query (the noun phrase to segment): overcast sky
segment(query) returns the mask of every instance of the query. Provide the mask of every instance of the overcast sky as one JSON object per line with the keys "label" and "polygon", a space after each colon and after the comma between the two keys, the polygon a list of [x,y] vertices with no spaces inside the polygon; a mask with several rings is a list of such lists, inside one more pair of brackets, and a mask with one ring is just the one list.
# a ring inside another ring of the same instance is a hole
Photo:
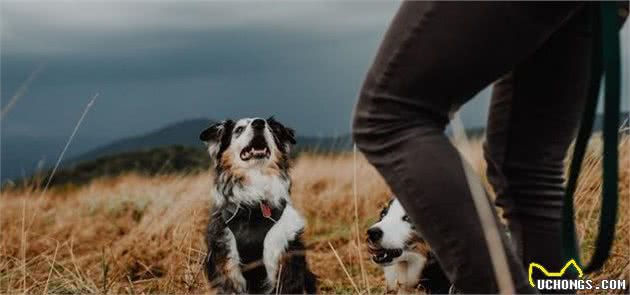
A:
{"label": "overcast sky", "polygon": [[[328,135],[348,133],[351,110],[364,75],[374,55],[381,37],[397,7],[398,2],[276,2],[272,4],[259,2],[71,2],[1,2],[1,94],[3,107],[36,68],[43,67],[25,93],[2,122],[2,136],[67,137],[91,96],[98,92],[100,96],[81,128],[79,138],[89,139],[95,145],[117,138],[146,132],[179,120],[194,118],[215,118],[274,115],[306,135]],[[485,122],[487,103],[487,91],[465,108],[464,121],[469,126],[479,126]],[[628,61],[628,50],[624,50],[624,61]]]}

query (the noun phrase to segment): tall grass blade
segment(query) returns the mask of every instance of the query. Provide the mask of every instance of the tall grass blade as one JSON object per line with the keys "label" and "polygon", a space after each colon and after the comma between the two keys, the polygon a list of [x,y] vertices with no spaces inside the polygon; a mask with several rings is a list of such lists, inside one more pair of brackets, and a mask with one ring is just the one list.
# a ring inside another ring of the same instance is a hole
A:
{"label": "tall grass blade", "polygon": [[360,294],[359,288],[357,286],[349,272],[347,270],[343,262],[337,252],[333,246],[329,241],[328,243],[329,247],[330,247],[343,270],[347,277],[350,282],[357,293],[358,294]]}
{"label": "tall grass blade", "polygon": [[86,115],[89,111],[93,105],[95,101],[99,95],[97,92],[92,98],[85,108],[79,120],[75,126],[62,151],[60,155],[57,160],[55,165],[49,176],[44,188],[42,191],[41,196],[43,196],[46,192],[64,156],[71,143],[83,121]]}
{"label": "tall grass blade", "polygon": [[7,103],[0,111],[0,120],[3,120],[19,99],[27,93],[29,85],[31,84],[43,69],[45,65],[40,64],[28,77],[20,86],[14,95],[10,99]]}
{"label": "tall grass blade", "polygon": [[[488,250],[500,294],[515,294],[515,291],[511,274],[502,242],[500,231],[497,224],[484,189],[475,174],[474,170],[468,164],[472,160],[464,153],[460,153],[465,174],[477,213],[481,223]],[[470,144],[465,132],[464,127],[458,112],[451,123],[456,140],[467,150],[471,150]]]}

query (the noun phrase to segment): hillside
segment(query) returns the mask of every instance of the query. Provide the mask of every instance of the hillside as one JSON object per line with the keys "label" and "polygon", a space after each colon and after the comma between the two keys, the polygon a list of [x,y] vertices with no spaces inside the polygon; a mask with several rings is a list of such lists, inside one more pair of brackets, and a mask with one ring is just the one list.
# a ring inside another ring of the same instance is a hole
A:
{"label": "hillside", "polygon": [[[196,175],[164,175],[149,177],[130,174],[110,179],[100,179],[80,188],[68,191],[14,191],[1,194],[0,238],[0,294],[28,293],[47,294],[211,294],[203,270],[203,263],[207,251],[204,239],[211,199],[212,173],[201,173]],[[292,202],[308,221],[304,235],[308,261],[320,280],[319,293],[330,294],[383,294],[383,272],[369,259],[364,242],[365,230],[377,219],[381,207],[389,198],[389,189],[375,170],[359,155],[356,167],[351,155],[323,155],[303,154],[296,159],[292,173]],[[600,143],[595,142],[585,160],[582,180],[576,192],[576,221],[584,258],[591,253],[598,215],[601,171]],[[596,282],[605,279],[630,279],[628,256],[630,215],[620,213],[617,234],[611,257],[603,270],[588,275]],[[620,203],[619,213],[630,210],[630,172],[626,169],[621,172]],[[471,155],[473,166],[483,175],[484,165],[480,142],[476,141],[465,153]],[[630,143],[625,136],[621,146],[620,167],[630,167]],[[354,203],[353,184],[355,174],[358,202]],[[600,294],[624,292],[597,290]]]}
{"label": "hillside", "polygon": [[[209,160],[204,151],[204,146],[198,139],[198,133],[214,121],[207,119],[193,119],[170,124],[157,130],[140,135],[121,139],[96,148],[78,156],[65,160],[50,184],[54,187],[68,185],[82,185],[100,177],[112,177],[131,172],[149,176],[161,174],[185,174],[196,173],[206,170],[209,166]],[[352,146],[351,135],[346,135],[334,137],[316,137],[302,136],[298,133],[294,156],[304,151],[322,153],[349,151]],[[46,169],[23,179],[17,179],[2,188],[40,183],[50,175],[50,170]],[[483,128],[472,128],[467,130],[468,135],[472,137],[481,137],[485,132]],[[601,130],[602,115],[596,117],[594,125],[595,131]],[[629,117],[627,112],[621,114],[621,123]],[[12,163],[3,161],[3,165]]]}
{"label": "hillside", "polygon": [[[171,145],[150,149],[127,152],[99,157],[93,160],[88,160],[59,169],[55,174],[50,183],[50,188],[79,186],[86,184],[96,179],[110,178],[129,173],[147,176],[152,176],[170,174],[194,174],[207,170],[210,165],[210,160],[205,149],[179,145]],[[52,171],[47,170],[25,179],[5,184],[3,189],[44,185]]]}
{"label": "hillside", "polygon": [[[147,149],[119,153],[97,157],[96,159],[82,161],[72,165],[67,165],[58,169],[50,183],[50,188],[85,185],[95,179],[108,178],[131,173],[147,176],[174,174],[195,174],[208,170],[210,166],[210,159],[204,147],[195,147],[179,145],[170,145]],[[52,170],[45,170],[29,177],[5,183],[2,188],[5,189],[38,186],[44,185]],[[311,145],[304,145],[293,153],[294,157],[303,152],[322,154],[333,150],[329,148],[323,149],[315,142]]]}
{"label": "hillside", "polygon": [[100,157],[134,151],[148,150],[153,148],[174,145],[178,145],[192,147],[202,147],[203,145],[198,138],[200,131],[210,125],[213,121],[208,119],[191,119],[170,124],[154,131],[149,132],[145,134],[120,139],[108,144],[96,148],[78,156],[65,161],[65,164],[74,164],[88,160],[93,160]]}
{"label": "hillside", "polygon": [[[196,146],[186,145],[169,145],[150,148],[145,144],[135,139],[128,142],[119,142],[111,145],[112,149],[103,148],[67,162],[55,174],[50,183],[50,188],[79,186],[101,178],[110,178],[129,173],[134,173],[147,176],[174,174],[196,174],[200,172],[207,171],[210,166],[210,159],[202,143]],[[292,153],[294,157],[305,152],[319,154],[347,150],[350,146],[350,138],[326,138],[322,139],[303,137]],[[1,189],[11,189],[27,187],[38,187],[44,185],[51,173],[51,169],[47,169],[25,178],[7,182],[3,185]],[[133,145],[127,143],[139,143],[141,148],[133,149]]]}
{"label": "hillside", "polygon": [[[147,150],[155,148],[176,145],[199,148],[203,147],[203,143],[199,139],[199,133],[215,121],[208,119],[192,119],[174,123],[142,135],[124,138],[94,149],[78,156],[65,161],[66,164],[74,164],[88,160],[92,160],[99,157],[134,151]],[[349,149],[351,141],[349,135],[336,137],[315,137],[301,136],[298,132],[297,137],[298,144],[297,149],[301,150],[306,149],[328,151]]]}
{"label": "hillside", "polygon": [[[76,156],[64,160],[51,183],[52,187],[63,185],[81,185],[101,176],[110,177],[131,172],[147,175],[178,173],[195,173],[207,169],[209,165],[209,160],[204,150],[204,145],[198,138],[199,133],[214,121],[207,119],[191,119],[170,124],[154,131],[139,135],[120,139],[108,144],[98,147]],[[351,149],[351,139],[349,135],[324,137],[302,136],[298,134],[297,139],[298,143],[294,149],[295,155],[305,151],[322,153],[343,151]],[[12,165],[17,167],[25,161],[21,155],[26,157],[33,156],[28,152],[32,147],[45,146],[63,146],[64,142],[43,141],[25,145],[27,149],[24,153],[20,147],[25,141],[20,139],[13,142],[9,142],[8,149],[3,149],[3,155],[14,155],[10,157],[3,157],[2,164],[7,171],[11,171]],[[31,175],[30,171],[25,171],[27,177],[14,179],[3,184],[2,188],[42,183],[50,174],[52,167],[48,167]],[[37,162],[29,163],[29,167],[35,167]],[[17,173],[9,173],[10,177]]]}
{"label": "hillside", "polygon": [[[92,161],[105,157],[114,156],[130,152],[146,152],[152,155],[154,148],[168,148],[172,146],[180,146],[199,149],[203,148],[203,143],[198,140],[198,133],[214,121],[207,119],[191,119],[170,124],[158,129],[139,135],[118,139],[106,144],[94,147],[92,143],[97,140],[89,135],[79,133],[77,138],[73,141],[66,157],[61,164],[61,168],[66,169],[88,161]],[[12,179],[16,181],[23,177],[27,177],[35,173],[37,169],[49,169],[56,160],[67,139],[56,137],[10,136],[2,135],[0,142],[0,161],[2,182]],[[296,150],[336,151],[351,149],[350,135],[315,137],[317,136],[303,136],[298,133],[298,145]]]}

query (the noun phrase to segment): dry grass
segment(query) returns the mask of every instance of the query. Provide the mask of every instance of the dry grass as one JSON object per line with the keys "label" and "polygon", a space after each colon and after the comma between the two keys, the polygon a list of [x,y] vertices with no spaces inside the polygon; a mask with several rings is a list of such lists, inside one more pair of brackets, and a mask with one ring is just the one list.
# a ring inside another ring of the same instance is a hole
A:
{"label": "dry grass", "polygon": [[[39,191],[2,194],[0,201],[0,293],[205,293],[209,291],[202,268],[202,261],[205,255],[204,232],[210,204],[210,174],[193,176],[164,176],[149,178],[129,175],[110,180],[98,181],[72,192],[47,192],[43,197]],[[370,262],[361,243],[363,231],[375,220],[381,206],[389,197],[388,188],[375,171],[360,157],[357,166],[357,207],[353,207],[353,160],[351,155],[336,155],[324,156],[304,155],[297,159],[292,174],[294,179],[293,196],[296,206],[308,219],[306,235],[309,262],[320,279],[320,293],[355,293],[357,288],[364,293],[382,293],[383,279],[380,270]],[[621,204],[617,240],[610,260],[602,272],[592,276],[596,279],[629,278],[630,219],[627,213],[630,206],[630,152],[630,144],[626,136],[622,144]],[[585,164],[584,178],[577,192],[578,228],[583,238],[583,251],[591,253],[598,208],[600,161],[597,152],[591,152]],[[482,172],[484,166],[478,141],[466,152],[471,154],[475,166]],[[599,151],[597,141],[591,151]]]}

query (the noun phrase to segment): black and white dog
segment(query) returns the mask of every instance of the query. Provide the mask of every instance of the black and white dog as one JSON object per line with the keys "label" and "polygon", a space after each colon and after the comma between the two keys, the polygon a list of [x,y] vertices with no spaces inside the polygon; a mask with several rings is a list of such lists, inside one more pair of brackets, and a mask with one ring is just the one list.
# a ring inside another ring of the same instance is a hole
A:
{"label": "black and white dog", "polygon": [[291,204],[290,194],[291,180],[288,173],[290,148],[296,143],[293,130],[284,126],[274,119],[247,118],[234,121],[228,120],[212,125],[200,134],[200,139],[206,143],[215,170],[214,191],[214,203],[207,231],[208,254],[206,264],[207,277],[218,293],[316,293],[316,276],[309,270],[305,257],[305,247],[301,238],[305,224],[304,219]]}
{"label": "black and white dog", "polygon": [[392,293],[398,292],[403,294],[416,293],[420,291],[436,294],[444,294],[449,293],[450,283],[439,264],[427,245],[414,228],[403,208],[397,199],[391,199],[381,212],[379,221],[372,225],[367,232],[368,250],[372,256],[372,260],[383,268],[386,282],[387,292]]}

